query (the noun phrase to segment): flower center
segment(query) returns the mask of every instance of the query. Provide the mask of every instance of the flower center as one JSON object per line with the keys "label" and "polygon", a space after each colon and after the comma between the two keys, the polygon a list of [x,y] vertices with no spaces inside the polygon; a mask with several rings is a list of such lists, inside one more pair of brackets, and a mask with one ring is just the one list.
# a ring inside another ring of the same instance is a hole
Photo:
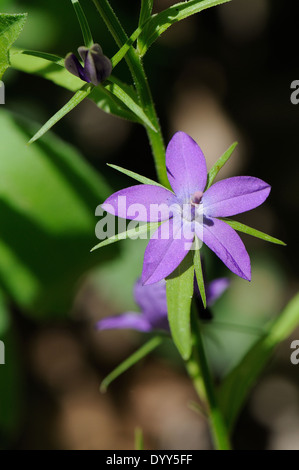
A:
{"label": "flower center", "polygon": [[199,206],[200,203],[203,195],[203,192],[199,191],[196,191],[192,196],[190,201],[191,205],[195,207]]}

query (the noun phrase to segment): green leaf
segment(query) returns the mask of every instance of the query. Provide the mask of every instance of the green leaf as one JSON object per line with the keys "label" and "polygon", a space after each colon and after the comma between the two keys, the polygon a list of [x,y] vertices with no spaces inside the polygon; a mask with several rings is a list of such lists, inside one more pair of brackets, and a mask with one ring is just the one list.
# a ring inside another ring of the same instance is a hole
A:
{"label": "green leaf", "polygon": [[[64,66],[64,61],[62,58],[48,54],[41,53],[33,51],[23,51],[14,48],[11,57],[11,63],[13,68],[23,72],[40,76],[48,80],[73,92],[80,90],[85,83],[67,71]],[[88,96],[97,106],[106,112],[131,121],[141,123],[140,119],[134,114],[115,96],[103,87],[95,87]],[[127,86],[126,89],[127,93],[133,93],[131,87]]]}
{"label": "green leaf", "polygon": [[[112,79],[110,80],[117,85],[124,90],[124,91],[131,99],[137,103],[138,103],[139,98],[137,93],[135,89],[132,85],[127,85],[129,84],[125,83],[116,77],[112,75],[112,76],[108,77]],[[120,102],[118,98],[111,94],[118,102]],[[138,117],[139,121],[141,120]],[[121,103],[122,105],[123,107],[123,103]]]}
{"label": "green leaf", "polygon": [[86,84],[79,90],[76,93],[55,115],[50,118],[34,136],[30,139],[29,144],[30,144],[36,141],[40,138],[56,124],[60,120],[67,114],[71,111],[87,97],[91,92],[94,86],[90,84]]}
{"label": "green leaf", "polygon": [[190,250],[185,258],[178,267],[166,280],[167,303],[168,309],[168,317],[173,340],[184,360],[186,360],[190,357],[192,346],[190,319],[191,304],[193,292],[194,276],[193,255]]}
{"label": "green leaf", "polygon": [[228,374],[221,386],[218,393],[219,401],[227,421],[230,428],[232,428],[239,413],[251,389],[254,385],[270,358],[276,346],[281,342],[287,339],[290,335],[299,325],[299,294],[297,294],[288,304],[282,312],[272,324],[267,333],[260,338],[254,345],[232,372]]}
{"label": "green leaf", "polygon": [[111,59],[112,67],[114,68],[125,56],[128,51],[139,36],[142,32],[142,28],[139,26],[126,41],[125,43],[119,50]]}
{"label": "green leaf", "polygon": [[102,241],[91,249],[90,251],[92,252],[98,249],[116,242],[119,241],[129,238],[133,239],[134,238],[140,237],[140,235],[145,234],[152,231],[157,229],[160,224],[160,223],[156,222],[158,223],[153,223],[149,224],[145,223],[142,225],[138,225],[138,226],[108,238]]}
{"label": "green leaf", "polygon": [[106,164],[110,167],[134,179],[143,184],[159,186],[160,187],[164,187],[162,188],[169,189],[167,188],[153,180],[138,174],[132,171],[128,170],[116,165],[110,164]]}
{"label": "green leaf", "polygon": [[87,48],[90,48],[94,43],[91,32],[89,26],[89,25],[83,10],[78,0],[71,0],[79,22],[83,37],[84,43]]}
{"label": "green leaf", "polygon": [[[34,57],[40,58],[50,62],[54,63],[59,66],[64,68],[64,60],[62,57],[52,54],[37,51],[25,50],[20,50],[19,53],[20,53]],[[17,49],[13,49],[13,53],[16,53]]]}
{"label": "green leaf", "polygon": [[8,14],[0,13],[0,80],[7,69],[10,65],[9,55],[9,51],[12,45],[16,40],[20,34],[23,28],[26,21],[27,15],[26,13],[22,14]]}
{"label": "green leaf", "polygon": [[74,92],[78,91],[83,86],[84,82],[80,79],[67,71],[64,66],[64,60],[58,56],[54,56],[51,54],[47,55],[43,53],[34,51],[24,50],[12,47],[10,59],[12,68],[27,73],[40,76],[62,87]]}
{"label": "green leaf", "polygon": [[218,173],[231,156],[234,150],[238,144],[237,142],[234,142],[229,148],[218,160],[209,172],[208,175],[207,184],[206,189],[208,189],[212,184],[214,180]]}
{"label": "green leaf", "polygon": [[195,270],[196,278],[201,296],[204,307],[205,309],[206,307],[206,297],[204,281],[202,267],[201,259],[200,255],[200,251],[199,249],[195,249],[194,254],[194,266]]}
{"label": "green leaf", "polygon": [[152,16],[151,20],[145,26],[142,33],[139,38],[138,43],[138,51],[141,56],[144,56],[148,49],[159,37],[166,30],[173,24],[208,8],[228,2],[229,0],[191,0],[183,2],[174,5],[157,14]]}
{"label": "green leaf", "polygon": [[95,102],[97,106],[101,109],[106,112],[127,120],[141,124],[142,124],[142,120],[129,110],[124,103],[120,100],[107,89],[103,87],[95,87],[89,96],[90,99]]}
{"label": "green leaf", "polygon": [[70,307],[78,281],[87,270],[114,256],[114,250],[107,250],[89,256],[89,251],[94,239],[95,220],[94,211],[100,200],[105,200],[112,191],[104,181],[74,148],[55,136],[50,132],[33,146],[25,145],[38,127],[29,120],[14,116],[0,108],[0,133],[1,149],[5,158],[0,159],[0,211],[1,227],[0,238],[0,286],[5,292],[23,311],[28,312],[36,317],[65,315]]}
{"label": "green leaf", "polygon": [[92,0],[110,32],[119,48],[120,48],[124,45],[128,38],[126,33],[114,11],[111,6],[108,0]]}
{"label": "green leaf", "polygon": [[250,227],[237,221],[232,220],[223,218],[220,220],[222,220],[234,229],[236,230],[247,234],[264,240],[275,244],[286,246],[286,244],[282,241],[269,235],[257,230]]}
{"label": "green leaf", "polygon": [[120,85],[119,81],[116,81],[111,75],[107,81],[108,82],[112,82],[105,86],[105,88],[118,98],[138,117],[142,120],[145,126],[149,127],[153,131],[157,132],[157,130],[150,120],[139,105],[126,91],[124,87]]}
{"label": "green leaf", "polygon": [[139,19],[139,26],[143,26],[143,25],[150,17],[152,13],[153,5],[153,0],[141,0],[141,7]]}
{"label": "green leaf", "polygon": [[160,345],[163,341],[163,336],[157,336],[152,338],[142,346],[124,361],[119,365],[108,375],[105,378],[102,382],[99,390],[103,393],[107,391],[108,386],[116,379],[126,371],[150,353]]}

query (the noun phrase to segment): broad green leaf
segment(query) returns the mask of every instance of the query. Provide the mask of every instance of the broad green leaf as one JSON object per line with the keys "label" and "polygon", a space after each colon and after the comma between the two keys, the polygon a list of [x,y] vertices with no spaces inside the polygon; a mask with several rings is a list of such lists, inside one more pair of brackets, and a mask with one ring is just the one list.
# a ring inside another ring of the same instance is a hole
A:
{"label": "broad green leaf", "polygon": [[202,267],[201,259],[200,255],[200,251],[199,249],[195,249],[194,254],[194,266],[195,270],[196,278],[201,296],[204,307],[205,309],[206,307],[206,297],[204,281]]}
{"label": "broad green leaf", "polygon": [[134,179],[143,184],[159,186],[160,187],[164,187],[162,188],[169,189],[167,188],[153,180],[138,174],[132,171],[128,170],[116,165],[110,164],[106,164],[110,167]]}
{"label": "broad green leaf", "polygon": [[116,242],[119,241],[129,238],[133,239],[139,237],[141,236],[139,235],[145,234],[157,229],[160,224],[161,223],[153,223],[149,224],[145,223],[146,224],[140,225],[138,226],[108,238],[102,241],[91,249],[91,252],[95,251],[95,250]]}
{"label": "broad green leaf", "polygon": [[29,144],[30,144],[36,141],[40,138],[56,124],[60,120],[71,111],[87,97],[91,92],[94,86],[90,84],[86,84],[79,90],[76,93],[55,115],[50,118],[34,136],[30,139]]}
{"label": "broad green leaf", "polygon": [[206,189],[208,189],[212,184],[214,180],[218,173],[231,156],[238,143],[234,142],[229,148],[218,160],[209,172],[208,177]]}
{"label": "broad green leaf", "polygon": [[236,230],[247,234],[264,240],[272,243],[281,245],[286,246],[286,244],[282,241],[269,235],[257,230],[250,227],[237,221],[232,220],[223,218],[220,220],[222,220],[234,229]]}
{"label": "broad green leaf", "polygon": [[153,16],[149,22],[145,26],[142,33],[139,37],[138,44],[138,51],[141,56],[144,56],[148,49],[159,37],[165,31],[173,24],[208,8],[226,3],[231,0],[191,0],[179,3],[178,3]]}
{"label": "broad green leaf", "polygon": [[[13,49],[11,56],[11,63],[13,68],[23,72],[40,76],[48,80],[73,92],[79,91],[85,83],[67,71],[64,66],[64,61],[62,58],[48,54],[41,53],[33,51],[25,51]],[[88,96],[97,106],[106,112],[134,122],[140,122],[140,119],[134,114],[115,96],[103,87],[94,87],[93,91]],[[126,90],[127,94],[132,93],[131,87],[127,86]]]}
{"label": "broad green leaf", "polygon": [[157,132],[157,130],[150,120],[136,101],[129,95],[127,93],[124,87],[120,85],[119,81],[114,80],[111,76],[107,80],[107,82],[112,82],[105,86],[105,88],[118,98],[138,117],[142,120],[145,126],[149,127],[153,131]]}
{"label": "broad green leaf", "polygon": [[153,0],[141,0],[141,7],[139,19],[139,26],[143,26],[146,21],[148,20],[152,13],[153,5]]}
{"label": "broad green leaf", "polygon": [[122,374],[150,353],[160,345],[163,341],[163,336],[155,336],[148,341],[124,361],[119,365],[108,375],[105,378],[101,383],[100,390],[102,393],[106,391],[109,385]]}
{"label": "broad green leaf", "polygon": [[251,389],[262,372],[277,345],[288,338],[295,328],[299,327],[299,294],[297,294],[288,304],[285,308],[272,324],[268,330],[254,345],[232,372],[228,374],[221,386],[218,393],[219,401],[228,424],[231,429]]}
{"label": "broad green leaf", "polygon": [[89,25],[83,10],[78,0],[71,0],[79,22],[83,37],[84,43],[87,48],[90,48],[94,43],[91,32],[89,26]]}
{"label": "broad green leaf", "polygon": [[7,69],[10,65],[9,55],[9,51],[12,45],[16,40],[20,34],[23,28],[26,21],[27,15],[26,13],[22,14],[10,14],[0,13],[0,80]]}
{"label": "broad green leaf", "polygon": [[1,222],[0,243],[0,286],[19,307],[37,317],[61,315],[69,309],[79,279],[87,269],[97,266],[99,262],[112,257],[115,250],[107,250],[89,256],[89,250],[94,240],[95,220],[94,211],[101,200],[105,200],[112,191],[73,147],[65,143],[50,132],[33,146],[25,145],[38,127],[29,120],[13,116],[4,109],[0,109],[0,137],[2,154],[5,158],[0,159],[0,218]]}
{"label": "broad green leaf", "polygon": [[184,360],[186,360],[190,357],[192,346],[190,319],[191,304],[193,293],[194,276],[193,255],[191,251],[190,251],[182,262],[178,267],[166,280],[167,303],[168,309],[168,315],[169,323],[173,340]]}

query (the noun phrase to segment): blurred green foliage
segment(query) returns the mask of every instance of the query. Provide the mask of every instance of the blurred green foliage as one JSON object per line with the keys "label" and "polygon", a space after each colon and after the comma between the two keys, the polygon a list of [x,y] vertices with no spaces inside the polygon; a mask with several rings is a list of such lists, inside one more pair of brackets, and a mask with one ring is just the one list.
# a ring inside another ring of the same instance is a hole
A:
{"label": "blurred green foliage", "polygon": [[0,135],[2,155],[0,162],[0,195],[1,217],[5,222],[2,226],[0,238],[0,284],[19,306],[34,313],[38,317],[43,313],[55,314],[64,312],[69,305],[78,279],[86,269],[98,263],[103,257],[103,253],[90,255],[89,251],[94,243],[94,230],[95,224],[94,209],[109,193],[109,188],[102,178],[96,174],[82,158],[74,148],[50,134],[41,141],[30,146],[26,144],[36,128],[34,124],[25,119],[0,110]]}

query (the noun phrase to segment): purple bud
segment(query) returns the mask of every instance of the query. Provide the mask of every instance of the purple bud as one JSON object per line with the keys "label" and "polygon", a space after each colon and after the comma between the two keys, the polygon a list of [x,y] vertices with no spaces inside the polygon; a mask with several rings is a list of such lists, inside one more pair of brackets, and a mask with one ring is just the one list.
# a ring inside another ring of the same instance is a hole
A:
{"label": "purple bud", "polygon": [[110,76],[112,69],[111,61],[103,54],[102,49],[99,44],[93,44],[90,49],[84,46],[78,47],[78,52],[84,64],[83,66],[72,52],[65,57],[65,66],[68,71],[82,80],[88,83],[91,83],[96,86]]}

